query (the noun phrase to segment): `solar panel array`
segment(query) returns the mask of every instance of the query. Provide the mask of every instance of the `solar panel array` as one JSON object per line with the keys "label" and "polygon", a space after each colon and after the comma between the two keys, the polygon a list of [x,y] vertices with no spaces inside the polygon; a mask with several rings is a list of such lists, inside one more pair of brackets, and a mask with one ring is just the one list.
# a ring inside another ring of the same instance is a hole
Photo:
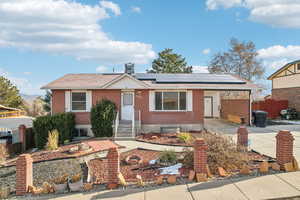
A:
{"label": "solar panel array", "polygon": [[220,84],[224,83],[229,84],[245,84],[246,82],[228,74],[208,74],[202,73],[182,74],[164,74],[144,73],[137,73],[136,72],[135,77],[140,80],[152,80],[156,82],[157,83],[195,83],[216,84]]}

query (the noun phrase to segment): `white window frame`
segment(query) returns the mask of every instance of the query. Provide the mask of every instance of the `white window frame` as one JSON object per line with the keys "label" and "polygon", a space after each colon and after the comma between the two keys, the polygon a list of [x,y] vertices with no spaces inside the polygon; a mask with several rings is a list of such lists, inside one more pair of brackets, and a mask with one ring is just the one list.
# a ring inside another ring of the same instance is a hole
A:
{"label": "white window frame", "polygon": [[[188,110],[188,91],[186,90],[155,90],[154,93],[154,111],[157,112],[187,112]],[[185,110],[178,110],[180,109],[174,110],[164,110],[163,102],[164,92],[177,92],[178,94],[178,108],[180,108],[180,97],[179,93],[181,92],[185,92],[186,99],[186,103]],[[162,110],[156,110],[156,92],[162,92]]]}
{"label": "white window frame", "polygon": [[[86,93],[89,93],[85,90],[72,90],[70,93],[70,106],[71,112],[87,112],[88,104],[88,94]],[[72,102],[73,104],[72,95],[74,93],[85,93],[86,97],[86,104],[85,108],[86,106],[85,110],[73,110],[73,107]]]}

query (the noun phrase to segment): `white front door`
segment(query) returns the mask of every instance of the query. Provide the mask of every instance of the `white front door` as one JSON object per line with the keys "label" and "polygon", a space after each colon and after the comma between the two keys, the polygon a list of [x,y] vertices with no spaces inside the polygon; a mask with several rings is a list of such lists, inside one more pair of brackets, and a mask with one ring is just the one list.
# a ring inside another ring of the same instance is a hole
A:
{"label": "white front door", "polygon": [[124,120],[132,120],[132,116],[134,111],[134,92],[122,92],[122,96],[121,101],[122,99],[121,115],[121,119]]}
{"label": "white front door", "polygon": [[204,97],[204,117],[213,117],[213,97],[211,96],[208,96]]}

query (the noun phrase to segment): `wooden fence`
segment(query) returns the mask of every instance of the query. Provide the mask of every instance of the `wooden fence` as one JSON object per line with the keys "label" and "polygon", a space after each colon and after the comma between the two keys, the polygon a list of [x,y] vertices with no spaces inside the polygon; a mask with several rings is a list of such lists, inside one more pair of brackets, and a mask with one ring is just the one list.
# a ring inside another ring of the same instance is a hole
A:
{"label": "wooden fence", "polygon": [[263,101],[256,101],[252,103],[252,111],[258,110],[262,110],[263,111],[268,112],[268,118],[273,119],[278,118],[280,115],[280,111],[288,108],[288,101],[286,100],[281,100],[267,99]]}
{"label": "wooden fence", "polygon": [[4,112],[0,112],[0,119],[8,118],[17,117],[23,116],[25,115],[25,111],[18,110],[16,111],[10,111]]}

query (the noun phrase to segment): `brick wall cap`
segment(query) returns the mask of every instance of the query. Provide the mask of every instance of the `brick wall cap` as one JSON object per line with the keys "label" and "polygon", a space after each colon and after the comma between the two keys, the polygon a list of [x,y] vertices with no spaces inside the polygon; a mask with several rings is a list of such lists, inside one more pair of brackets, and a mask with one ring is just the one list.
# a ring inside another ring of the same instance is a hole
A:
{"label": "brick wall cap", "polygon": [[294,140],[294,138],[291,132],[287,130],[280,130],[276,136],[277,139],[290,140]]}

